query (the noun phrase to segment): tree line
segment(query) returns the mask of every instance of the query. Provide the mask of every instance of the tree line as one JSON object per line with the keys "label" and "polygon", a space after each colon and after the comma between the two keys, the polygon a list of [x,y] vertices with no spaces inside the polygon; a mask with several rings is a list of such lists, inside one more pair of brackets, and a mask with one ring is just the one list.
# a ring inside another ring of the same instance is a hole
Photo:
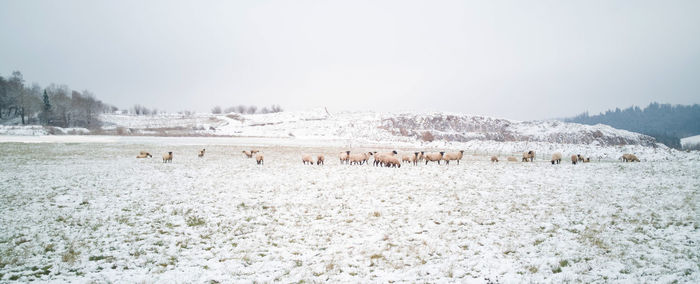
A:
{"label": "tree line", "polygon": [[605,124],[617,128],[645,134],[654,137],[657,141],[666,145],[677,149],[681,149],[680,139],[686,137],[692,136],[700,134],[700,105],[696,104],[692,105],[682,105],[660,104],[656,102],[652,102],[644,109],[635,106],[624,109],[607,110],[606,112],[591,116],[585,112],[574,117],[565,119],[566,122],[572,122],[591,125],[599,124]]}
{"label": "tree line", "polygon": [[93,93],[87,90],[81,92],[72,90],[66,85],[60,85],[52,84],[45,88],[35,83],[30,85],[26,84],[21,72],[15,71],[7,78],[0,76],[0,121],[5,122],[15,120],[22,124],[37,124],[61,127],[73,127],[96,128],[101,125],[99,117],[102,113],[115,112],[117,108],[98,100]]}

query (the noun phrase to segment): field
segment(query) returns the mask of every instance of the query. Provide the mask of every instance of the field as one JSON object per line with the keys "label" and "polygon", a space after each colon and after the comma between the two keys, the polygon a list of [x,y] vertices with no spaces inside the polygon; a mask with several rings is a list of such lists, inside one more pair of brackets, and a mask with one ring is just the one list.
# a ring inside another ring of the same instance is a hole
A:
{"label": "field", "polygon": [[[192,140],[199,143],[155,143],[143,138],[130,141],[83,143],[0,143],[0,280],[158,282],[300,282],[380,282],[397,281],[420,282],[559,282],[563,281],[700,282],[700,161],[694,159],[632,163],[604,160],[575,166],[565,162],[555,166],[541,160],[534,163],[490,163],[487,156],[466,155],[460,164],[405,166],[398,169],[340,165],[335,154],[346,148],[321,145],[290,145],[245,141],[224,146],[213,139]],[[323,166],[302,166],[300,153],[326,153],[327,163]],[[266,157],[263,167],[241,155],[241,149],[260,148]],[[167,151],[174,151],[173,164],[161,164],[160,155]],[[154,159],[134,159],[141,149],[154,153]],[[197,159],[197,149],[207,148],[206,157]],[[357,151],[377,149],[353,148]]]}

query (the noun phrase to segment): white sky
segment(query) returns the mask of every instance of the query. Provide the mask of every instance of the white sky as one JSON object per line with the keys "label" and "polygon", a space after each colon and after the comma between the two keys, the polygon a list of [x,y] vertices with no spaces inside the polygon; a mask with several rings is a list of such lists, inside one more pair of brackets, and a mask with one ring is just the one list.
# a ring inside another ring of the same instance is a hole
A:
{"label": "white sky", "polygon": [[648,104],[652,101],[677,104],[700,103],[700,1],[235,1],[22,1],[0,0],[0,75],[9,76],[12,70],[20,70],[28,82],[66,84],[77,90],[89,89],[104,101],[122,108],[140,104],[170,111],[188,110],[207,111],[214,106],[279,104],[290,111],[326,106],[331,110],[388,110],[449,111],[526,120],[571,116],[586,110],[596,113],[609,108]]}

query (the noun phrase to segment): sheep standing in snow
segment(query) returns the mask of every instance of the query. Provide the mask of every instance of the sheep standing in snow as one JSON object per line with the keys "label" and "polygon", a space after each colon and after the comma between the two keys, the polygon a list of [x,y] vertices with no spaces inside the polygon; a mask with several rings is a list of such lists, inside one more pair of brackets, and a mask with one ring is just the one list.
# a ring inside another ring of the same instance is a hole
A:
{"label": "sheep standing in snow", "polygon": [[590,161],[590,157],[586,158],[582,161],[585,163],[589,163]]}
{"label": "sheep standing in snow", "polygon": [[560,164],[562,158],[562,154],[560,152],[556,152],[552,155],[551,162],[553,164]]}
{"label": "sheep standing in snow", "polygon": [[257,154],[255,158],[258,165],[262,165],[264,161],[264,157],[263,154]]}
{"label": "sheep standing in snow", "polygon": [[172,163],[173,156],[173,152],[168,152],[168,153],[163,155],[163,163]]}
{"label": "sheep standing in snow", "polygon": [[392,157],[399,153],[395,150],[392,150],[394,151],[384,153],[380,153],[374,154],[374,166],[383,166],[387,163],[386,160],[387,157]]}
{"label": "sheep standing in snow", "polygon": [[496,156],[492,156],[490,160],[491,160],[492,164],[494,162],[499,162],[498,158]]}
{"label": "sheep standing in snow", "polygon": [[414,154],[411,159],[411,163],[412,162],[414,166],[417,165],[418,165],[420,157],[420,152],[414,152]]}
{"label": "sheep standing in snow", "polygon": [[571,158],[572,164],[576,165],[578,161],[578,155],[571,155]]}
{"label": "sheep standing in snow", "polygon": [[530,162],[534,162],[535,152],[536,151],[530,150],[528,152],[524,152],[523,155],[522,161],[525,162],[529,161]]}
{"label": "sheep standing in snow", "polygon": [[348,160],[348,159],[350,151],[344,151],[346,152],[341,152],[339,155],[339,159],[341,164],[350,162]]}
{"label": "sheep standing in snow", "polygon": [[388,167],[394,167],[399,168],[401,167],[401,163],[397,157],[387,155],[382,158],[383,160],[383,166]]}
{"label": "sheep standing in snow", "polygon": [[138,158],[143,158],[152,157],[152,155],[148,152],[142,151],[135,157]]}
{"label": "sheep standing in snow", "polygon": [[200,158],[202,158],[204,156],[205,152],[206,149],[203,149],[199,151],[198,156]]}
{"label": "sheep standing in snow", "polygon": [[314,164],[312,156],[307,154],[303,154],[305,155],[302,155],[302,160],[303,164],[308,164],[312,165]]}
{"label": "sheep standing in snow", "polygon": [[510,162],[517,162],[517,159],[515,157],[511,156],[507,157],[507,160]]}
{"label": "sheep standing in snow", "polygon": [[354,165],[362,165],[366,163],[373,154],[372,152],[366,152],[368,153],[352,154],[348,157],[349,164]]}
{"label": "sheep standing in snow", "polygon": [[460,152],[453,152],[444,154],[443,159],[448,165],[451,160],[456,160],[458,165],[460,163],[458,162],[462,159],[464,151],[462,150],[458,151]]}
{"label": "sheep standing in snow", "polygon": [[585,160],[583,156],[581,154],[577,154],[578,162],[580,163],[584,161]]}
{"label": "sheep standing in snow", "polygon": [[440,164],[440,162],[443,158],[443,156],[445,152],[441,152],[437,153],[429,153],[424,155],[427,166],[428,162],[438,162],[436,163]]}
{"label": "sheep standing in snow", "polygon": [[244,151],[241,152],[248,158],[252,158],[253,157],[253,153],[244,150]]}
{"label": "sheep standing in snow", "polygon": [[317,165],[323,165],[325,160],[325,159],[324,155],[318,155],[317,158]]}
{"label": "sheep standing in snow", "polygon": [[624,162],[640,162],[640,160],[633,154],[623,154],[621,158],[623,161]]}

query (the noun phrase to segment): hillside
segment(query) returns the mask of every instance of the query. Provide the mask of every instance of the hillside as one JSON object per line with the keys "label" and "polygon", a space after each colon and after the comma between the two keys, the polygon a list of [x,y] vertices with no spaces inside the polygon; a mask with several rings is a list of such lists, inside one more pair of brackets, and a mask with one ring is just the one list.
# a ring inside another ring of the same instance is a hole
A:
{"label": "hillside", "polygon": [[225,115],[197,114],[189,116],[177,115],[137,116],[125,115],[103,115],[104,126],[103,131],[108,134],[173,136],[229,136],[322,138],[329,139],[350,139],[370,141],[391,141],[414,142],[424,140],[423,134],[428,132],[438,141],[460,142],[475,141],[526,142],[544,142],[564,144],[581,144],[607,146],[628,145],[655,146],[656,142],[652,137],[623,130],[615,129],[606,125],[586,125],[553,121],[521,121],[460,114],[440,113],[400,113],[344,112],[330,114],[321,109],[316,110],[268,114],[246,115],[231,114]]}

